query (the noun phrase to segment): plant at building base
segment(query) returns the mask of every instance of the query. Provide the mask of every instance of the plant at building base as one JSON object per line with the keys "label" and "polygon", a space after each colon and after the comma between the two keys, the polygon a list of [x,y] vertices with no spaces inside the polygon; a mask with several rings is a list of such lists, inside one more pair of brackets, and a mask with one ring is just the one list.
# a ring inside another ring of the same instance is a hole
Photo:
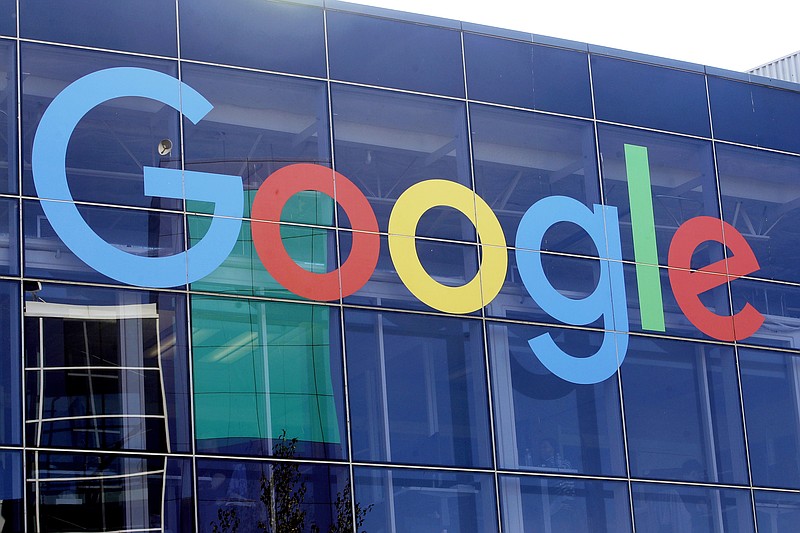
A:
{"label": "plant at building base", "polygon": [[212,529],[212,533],[237,533],[240,522],[235,509],[218,509],[217,513],[219,522],[213,521],[211,523]]}

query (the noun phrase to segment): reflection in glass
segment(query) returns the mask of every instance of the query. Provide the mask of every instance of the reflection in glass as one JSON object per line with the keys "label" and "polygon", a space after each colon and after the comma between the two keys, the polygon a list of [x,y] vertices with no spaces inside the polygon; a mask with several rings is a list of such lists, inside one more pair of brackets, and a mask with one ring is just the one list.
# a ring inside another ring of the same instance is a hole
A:
{"label": "reflection in glass", "polygon": [[180,481],[182,475],[192,476],[187,460],[154,456],[92,455],[38,452],[28,454],[27,511],[28,529],[32,531],[63,532],[86,531],[149,531],[158,532],[191,530],[191,515],[182,511],[182,507],[191,503],[191,485]]}
{"label": "reflection in glass", "polygon": [[[545,197],[559,195],[577,199],[589,207],[599,203],[600,198],[592,123],[472,104],[470,108],[476,193],[486,201],[500,221],[509,245],[513,244],[520,219],[532,204]],[[585,231],[572,224],[561,223],[547,232],[543,249],[596,256],[597,251]]]}
{"label": "reflection in glass", "polygon": [[364,522],[364,530],[371,532],[395,531],[427,533],[455,532],[462,533],[482,533],[497,530],[494,478],[491,474],[379,468],[356,467],[354,471],[355,481],[355,499],[363,506],[373,505]]}
{"label": "reflection in glass", "polygon": [[[223,525],[238,522],[238,532],[247,532],[263,530],[259,524],[267,526],[263,531],[290,532],[322,531],[353,531],[343,527],[343,515],[351,513],[351,485],[347,467],[341,467],[287,462],[244,461],[197,459],[198,517],[200,531],[227,531],[233,533],[237,528],[227,528]],[[287,459],[294,457],[292,450],[280,455]],[[285,444],[291,448],[291,442],[287,440]],[[333,526],[338,526],[336,530],[329,530]]]}
{"label": "reflection in glass", "polygon": [[500,481],[502,526],[505,531],[532,533],[559,533],[591,531],[598,533],[623,533],[631,530],[630,508],[627,483],[606,481],[589,481],[569,478],[525,476],[501,476]]}
{"label": "reflection in glass", "polygon": [[76,287],[45,286],[43,290],[27,293],[25,302],[26,418],[27,444],[39,447],[115,450],[123,449],[162,452],[188,450],[188,406],[185,332],[181,331],[186,319],[184,297],[165,293],[154,294]]}
{"label": "reflection in glass", "polygon": [[205,452],[250,455],[271,455],[277,439],[284,434],[289,439],[297,439],[297,456],[319,458],[343,458],[346,453],[338,309],[333,307],[202,296],[192,296],[192,306],[194,393],[196,447]]}
{"label": "reflection in glass", "polygon": [[572,473],[614,475],[625,475],[625,469],[618,387],[616,378],[593,385],[577,385],[558,378],[542,365],[528,346],[528,340],[546,333],[551,334],[561,348],[577,357],[594,353],[602,341],[602,333],[507,324],[491,323],[488,329],[498,458],[501,467],[555,473]]}
{"label": "reflection in glass", "polygon": [[[354,182],[367,197],[377,217],[380,231],[387,232],[390,213],[398,197],[411,186],[423,180],[442,179],[454,181],[469,188],[471,184],[464,104],[454,101],[400,94],[377,90],[334,85],[332,89],[332,103],[336,170]],[[454,209],[437,206],[424,215],[417,228],[417,235],[475,242],[475,229],[468,219]]]}
{"label": "reflection in glass", "polygon": [[762,350],[739,348],[739,357],[742,379],[742,391],[746,420],[752,480],[754,485],[767,487],[800,488],[800,388],[800,359],[793,354]]}
{"label": "reflection in glass", "polygon": [[631,336],[627,358],[621,368],[631,475],[638,477],[703,482],[748,483],[736,366],[732,347],[644,337]]}
{"label": "reflection in glass", "polygon": [[484,363],[483,337],[479,321],[399,313],[382,313],[370,311],[345,310],[345,324],[354,460],[457,466],[485,467],[491,465],[487,396]]}
{"label": "reflection in glass", "polygon": [[753,515],[749,490],[726,489],[658,484],[632,483],[632,488],[635,528],[637,532],[651,533],[754,533]]}

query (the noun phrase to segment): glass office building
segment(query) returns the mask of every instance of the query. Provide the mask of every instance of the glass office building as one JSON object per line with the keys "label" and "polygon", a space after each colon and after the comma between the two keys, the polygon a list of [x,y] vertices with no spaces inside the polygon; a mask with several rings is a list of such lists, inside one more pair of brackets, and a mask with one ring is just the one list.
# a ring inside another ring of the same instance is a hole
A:
{"label": "glass office building", "polygon": [[117,0],[110,2],[0,1],[0,532],[219,532],[282,531],[454,532],[795,532],[800,516],[800,85],[522,33],[323,0]]}

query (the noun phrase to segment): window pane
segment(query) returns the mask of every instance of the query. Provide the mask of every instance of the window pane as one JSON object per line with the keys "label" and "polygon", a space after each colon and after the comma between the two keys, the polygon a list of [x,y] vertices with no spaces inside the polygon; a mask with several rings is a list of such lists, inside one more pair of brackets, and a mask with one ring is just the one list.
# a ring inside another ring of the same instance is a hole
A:
{"label": "window pane", "polygon": [[703,74],[673,69],[596,55],[591,55],[592,76],[597,119],[709,137],[710,129],[705,80]]}
{"label": "window pane", "polygon": [[191,476],[190,461],[183,459],[152,456],[147,457],[116,455],[99,456],[95,455],[38,452],[28,454],[27,513],[29,531],[67,532],[76,531],[120,531],[162,529],[162,522],[172,527],[181,526],[171,531],[187,531],[191,526],[191,517],[176,501],[192,505],[191,484],[177,482],[181,475]]}
{"label": "window pane", "polygon": [[487,328],[492,371],[493,401],[498,460],[502,468],[530,470],[552,473],[574,473],[604,475],[625,475],[626,470],[617,379],[609,379],[594,385],[580,385],[564,381],[547,370],[535,356],[528,344],[528,340],[549,332],[563,350],[577,358],[597,351],[603,333],[586,331],[492,323]]}
{"label": "window pane", "polygon": [[0,35],[16,36],[16,0],[0,0]]}
{"label": "window pane", "polygon": [[[508,244],[513,245],[520,220],[531,205],[543,198],[555,195],[565,196],[579,200],[590,209],[600,201],[593,128],[590,122],[553,117],[520,111],[495,108],[471,104],[470,108],[476,192],[491,208],[500,221]],[[596,256],[597,250],[585,232],[573,224],[561,223],[549,230],[543,249]]]}
{"label": "window pane", "polygon": [[120,0],[99,3],[88,0],[76,0],[68,2],[32,0],[20,0],[20,37],[65,43],[175,57],[177,53],[175,4],[161,0]]}
{"label": "window pane", "polygon": [[20,270],[19,267],[19,233],[18,229],[19,223],[19,202],[17,199],[5,198],[0,198],[0,274],[11,275],[18,275]]}
{"label": "window pane", "polygon": [[631,530],[630,507],[627,482],[595,481],[555,477],[515,476],[501,476],[500,481],[502,524],[504,530],[509,531],[531,533],[543,531],[560,532],[575,532],[590,531],[598,533],[623,533]]}
{"label": "window pane", "polygon": [[462,69],[460,32],[447,29],[334,11],[329,11],[327,15],[327,26],[331,77],[340,80],[453,96],[464,97],[464,81]]}
{"label": "window pane", "polygon": [[473,34],[464,33],[464,50],[470,99],[588,117],[592,117],[592,110],[587,53]]}
{"label": "window pane", "polygon": [[797,92],[709,76],[708,84],[715,138],[764,147],[796,152],[800,152],[800,96]]}
{"label": "window pane", "polygon": [[636,477],[702,482],[747,483],[747,475],[736,364],[732,347],[630,336],[628,353],[621,370],[631,474]]}
{"label": "window pane", "polygon": [[[179,112],[167,105],[149,99],[129,97],[113,99],[94,108],[81,120],[71,136],[67,152],[66,165],[70,191],[74,200],[168,209],[182,209],[182,200],[145,196],[143,185],[143,167],[178,168],[180,163]],[[23,194],[37,196],[30,167],[33,140],[43,112],[52,101],[67,85],[92,72],[115,67],[139,67],[158,71],[177,78],[177,66],[174,62],[32,44],[22,46],[21,61],[26,75],[23,92],[22,114],[24,171],[23,176]],[[164,139],[170,139],[174,148],[169,156],[159,156],[158,145]],[[60,7],[73,4],[56,2]],[[83,29],[85,22],[74,26]]]}
{"label": "window pane", "polygon": [[[78,205],[77,209],[90,228],[109,244],[132,255],[147,257],[161,257],[174,255],[184,251],[184,218],[181,214],[164,212]],[[64,245],[45,215],[40,202],[36,201],[23,201],[24,260],[25,276],[62,280],[103,282],[115,284],[119,282],[96,271],[86,264]]]}
{"label": "window pane", "polygon": [[409,314],[345,310],[345,325],[351,414],[353,427],[353,453],[356,460],[438,465],[486,467],[492,465],[483,342],[480,321]]}
{"label": "window pane", "polygon": [[341,458],[346,456],[339,311],[333,307],[202,296],[192,296],[192,308],[195,427],[197,449],[204,452],[244,455],[272,455],[280,435],[297,440],[298,457]]}
{"label": "window pane", "polygon": [[0,516],[5,522],[3,531],[15,532],[23,531],[24,512],[23,505],[23,475],[22,456],[21,452],[4,451],[0,453],[0,502]]}
{"label": "window pane", "polygon": [[445,531],[464,533],[480,533],[498,530],[497,522],[494,483],[494,478],[491,474],[355,467],[355,499],[362,507],[372,505],[364,523],[364,531],[396,531],[428,533],[437,533]]}
{"label": "window pane", "polygon": [[796,282],[800,281],[800,272],[797,267],[800,256],[800,238],[797,233],[796,222],[800,216],[800,158],[792,156],[718,144],[716,148],[724,220],[736,228],[744,237],[757,258],[760,269],[750,274],[755,277]]}
{"label": "window pane", "polygon": [[[609,126],[598,126],[603,178],[603,187],[606,203],[618,207],[623,259],[652,263],[643,259],[644,249],[634,250],[632,223],[636,223],[643,231],[647,228],[644,217],[634,220],[631,208],[649,198],[652,204],[658,264],[667,265],[668,251],[677,228],[689,219],[699,216],[720,217],[711,142]],[[698,268],[723,259],[723,245],[706,241],[693,256],[693,268]],[[633,156],[627,146],[638,147],[640,157]],[[648,189],[644,172],[648,172],[650,185]]]}
{"label": "window pane", "polygon": [[[198,512],[200,529],[207,531],[254,531],[263,529],[258,525],[275,521],[274,529],[265,526],[265,531],[315,531],[315,525],[321,531],[350,531],[345,525],[344,513],[350,518],[352,499],[348,468],[287,462],[273,463],[265,462],[197,459]],[[291,439],[282,443],[288,449],[281,455],[285,458],[292,458]],[[328,529],[335,526],[339,529]]]}
{"label": "window pane", "polygon": [[[182,66],[182,80],[210,101],[215,106],[205,118],[196,124],[187,119],[183,121],[185,142],[184,153],[186,170],[241,176],[245,191],[245,217],[250,217],[250,207],[257,190],[266,178],[280,168],[297,163],[311,163],[330,166],[327,94],[324,82],[320,82],[220,68],[188,64]],[[294,198],[290,205],[307,207],[284,221],[317,224],[332,224],[332,200],[319,194],[320,210],[310,208]],[[189,202],[187,209],[211,214],[211,203]],[[295,195],[309,197],[311,192]],[[234,11],[225,3],[225,11]]]}
{"label": "window pane", "polygon": [[[5,40],[0,40],[0,192],[16,193],[18,189],[17,164],[17,147],[16,74],[16,48],[13,41]],[[0,0],[0,33],[4,23],[7,19],[2,16],[4,3]]]}
{"label": "window pane", "polygon": [[[471,182],[466,127],[466,115],[463,103],[418,96],[403,95],[376,90],[334,85],[332,89],[334,125],[334,145],[337,170],[355,183],[367,197],[376,214],[380,231],[387,232],[390,213],[398,197],[411,186],[423,180],[440,179],[453,181],[470,188]],[[464,215],[451,208],[436,207],[423,216],[417,228],[417,235],[475,242],[474,227]]]}
{"label": "window pane", "polygon": [[19,284],[3,280],[0,284],[0,338],[0,443],[6,445],[20,445],[22,441],[21,387],[20,382],[21,362],[19,334],[20,330],[19,315]]}
{"label": "window pane", "polygon": [[800,398],[797,387],[800,361],[796,355],[762,350],[739,348],[739,356],[742,378],[742,391],[746,421],[752,479],[754,485],[767,487],[800,488],[800,448],[798,440],[800,429],[798,414],[800,410]]}
{"label": "window pane", "polygon": [[635,528],[639,532],[678,533],[751,533],[755,531],[754,526],[750,494],[749,490],[723,489],[715,489],[700,487],[655,484],[633,483],[632,488]]}
{"label": "window pane", "polygon": [[190,448],[190,437],[186,303],[184,295],[161,292],[144,292],[45,284],[40,291],[26,293],[25,316],[25,348],[27,411],[27,444],[36,446],[80,449],[137,450],[156,452],[187,452]]}
{"label": "window pane", "polygon": [[326,73],[323,16],[322,10],[311,6],[297,5],[260,0],[229,0],[222,2],[211,0],[194,0],[180,3],[181,54],[183,58],[270,70],[324,77]]}
{"label": "window pane", "polygon": [[800,495],[795,493],[760,491],[755,491],[756,513],[758,529],[759,533],[794,533],[800,520]]}

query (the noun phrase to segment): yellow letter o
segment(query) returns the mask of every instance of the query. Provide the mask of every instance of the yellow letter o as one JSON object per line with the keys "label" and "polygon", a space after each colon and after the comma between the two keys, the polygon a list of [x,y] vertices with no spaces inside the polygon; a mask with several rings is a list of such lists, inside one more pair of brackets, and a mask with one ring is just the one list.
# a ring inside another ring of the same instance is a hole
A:
{"label": "yellow letter o", "polygon": [[[399,277],[414,296],[431,307],[443,312],[463,314],[478,310],[496,297],[504,283],[508,261],[505,238],[499,221],[487,203],[468,188],[453,181],[434,179],[414,184],[397,199],[390,216],[388,243],[391,257]],[[456,287],[444,285],[433,279],[425,270],[419,259],[416,249],[416,229],[421,216],[430,209],[439,206],[451,207],[465,215],[475,225],[481,247],[481,262],[477,273],[467,284]]]}

